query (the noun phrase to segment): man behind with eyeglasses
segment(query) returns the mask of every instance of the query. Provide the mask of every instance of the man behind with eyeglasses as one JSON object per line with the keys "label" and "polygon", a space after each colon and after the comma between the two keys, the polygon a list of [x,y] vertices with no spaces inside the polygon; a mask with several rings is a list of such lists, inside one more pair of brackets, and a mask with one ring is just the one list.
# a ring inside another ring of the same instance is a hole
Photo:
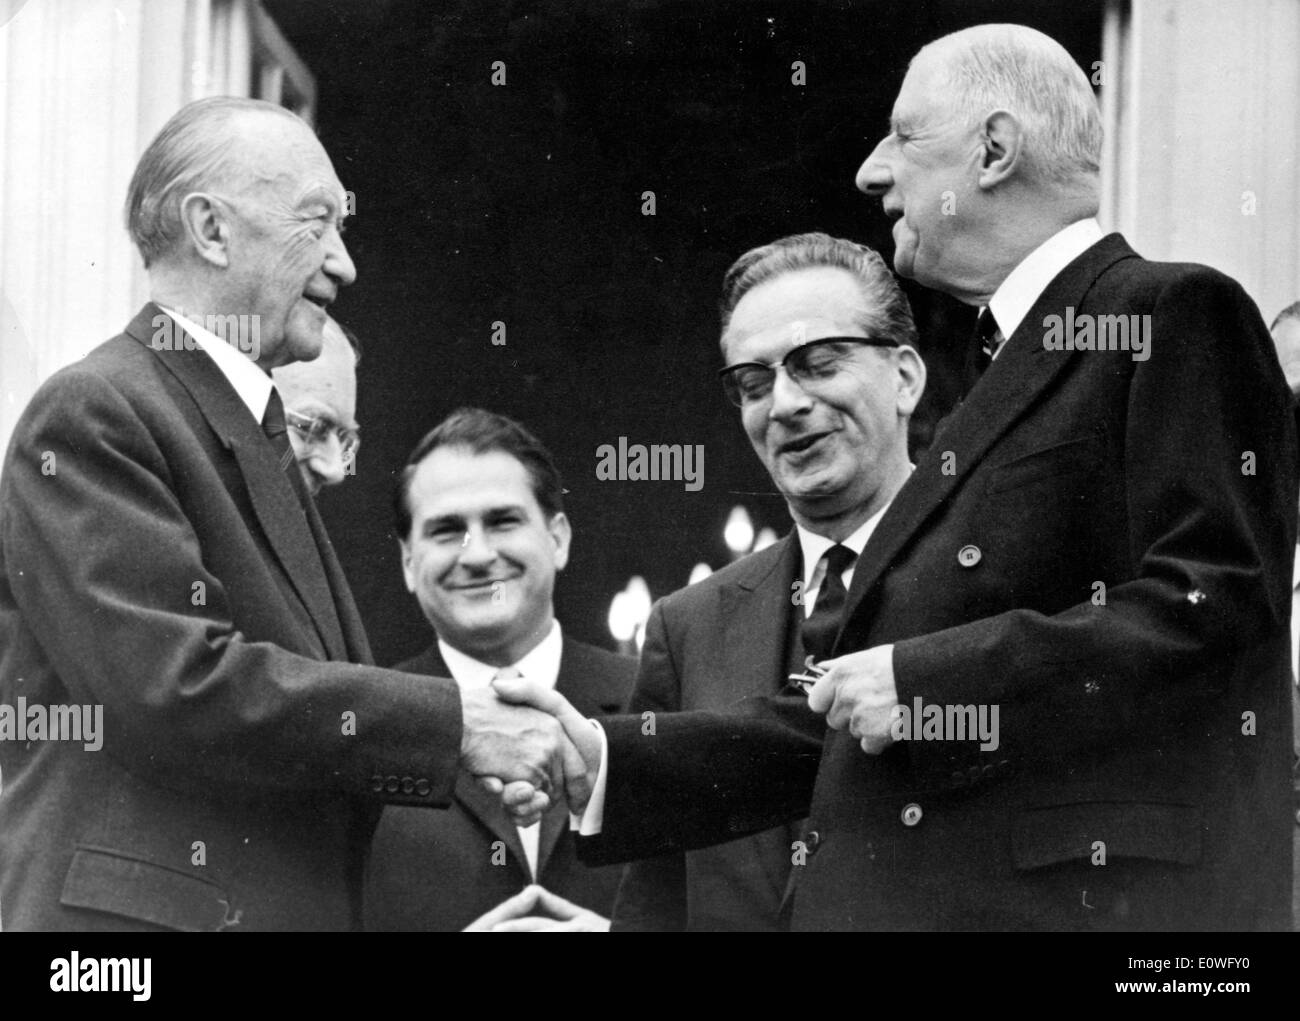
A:
{"label": "man behind with eyeglasses", "polygon": [[354,335],[330,316],[323,329],[323,343],[320,355],[315,360],[295,362],[275,369],[272,374],[284,402],[289,438],[302,478],[314,498],[323,486],[340,484],[353,469],[360,441],[356,419],[356,367],[360,359],[360,346]]}
{"label": "man behind with eyeglasses", "polygon": [[[652,610],[631,712],[724,711],[740,699],[791,690],[788,677],[802,673],[807,656],[822,660],[830,650],[856,560],[885,509],[910,473],[907,442],[909,419],[923,391],[926,376],[907,299],[879,254],[863,246],[819,233],[782,238],[741,255],[724,278],[722,305],[723,390],[740,412],[741,425],[790,509],[796,528],[780,541],[657,603]],[[794,822],[711,848],[664,856],[631,864],[614,909],[614,930],[778,930],[789,873],[807,839]]]}

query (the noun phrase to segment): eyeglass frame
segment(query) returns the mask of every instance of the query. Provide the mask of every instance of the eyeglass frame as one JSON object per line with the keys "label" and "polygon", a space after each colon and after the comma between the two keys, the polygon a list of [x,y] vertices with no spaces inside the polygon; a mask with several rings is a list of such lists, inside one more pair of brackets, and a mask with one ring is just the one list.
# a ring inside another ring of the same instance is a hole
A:
{"label": "eyeglass frame", "polygon": [[734,406],[743,408],[747,405],[734,381],[736,370],[753,367],[768,369],[771,373],[771,382],[774,387],[776,376],[776,371],[779,367],[793,383],[805,392],[809,391],[790,370],[787,362],[794,356],[809,349],[832,343],[852,343],[866,346],[892,348],[899,348],[904,345],[890,338],[844,336],[832,336],[809,340],[790,349],[781,359],[771,362],[747,361],[724,367],[717,374],[722,382],[725,395]]}
{"label": "eyeglass frame", "polygon": [[315,443],[322,443],[326,437],[332,434],[338,439],[341,459],[345,467],[355,459],[361,440],[358,429],[347,427],[320,416],[310,416],[286,407],[284,411],[286,424],[306,440]]}

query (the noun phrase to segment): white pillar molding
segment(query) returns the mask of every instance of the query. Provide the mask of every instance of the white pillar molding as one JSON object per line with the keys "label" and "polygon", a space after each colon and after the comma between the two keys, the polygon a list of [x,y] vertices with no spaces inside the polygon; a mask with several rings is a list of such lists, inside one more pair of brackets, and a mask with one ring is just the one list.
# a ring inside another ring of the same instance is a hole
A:
{"label": "white pillar molding", "polygon": [[1300,0],[1110,0],[1104,20],[1102,104],[1107,140],[1103,160],[1102,227],[1120,230],[1141,254],[1151,259],[1207,263],[1238,279],[1256,301],[1267,320],[1300,296],[1300,227],[1298,223],[1300,124]]}

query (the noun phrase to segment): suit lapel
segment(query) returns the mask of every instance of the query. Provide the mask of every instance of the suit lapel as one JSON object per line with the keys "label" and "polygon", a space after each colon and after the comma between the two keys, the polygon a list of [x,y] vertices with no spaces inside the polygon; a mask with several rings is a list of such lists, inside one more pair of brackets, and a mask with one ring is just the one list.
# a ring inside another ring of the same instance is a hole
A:
{"label": "suit lapel", "polygon": [[796,532],[793,528],[781,541],[754,558],[751,568],[738,576],[735,583],[719,590],[719,618],[725,630],[723,644],[725,668],[716,679],[719,687],[730,687],[729,701],[737,701],[755,694],[752,677],[773,678],[775,685],[762,693],[771,694],[783,687],[787,673],[787,641],[790,616],[794,609],[792,584],[799,572],[802,555]]}
{"label": "suit lapel", "polygon": [[947,417],[933,442],[880,521],[857,563],[836,648],[838,655],[850,621],[861,625],[871,611],[863,601],[906,544],[975,468],[996,441],[1005,434],[1074,359],[1078,353],[1043,349],[1044,316],[1059,313],[1067,306],[1079,307],[1101,273],[1120,259],[1137,256],[1118,234],[1111,234],[1092,246],[1055,277],[1027,314],[1001,354],[985,372],[961,406]]}
{"label": "suit lapel", "polygon": [[[161,363],[189,391],[199,409],[223,444],[233,453],[243,475],[254,511],[271,547],[312,620],[330,659],[347,660],[347,650],[340,627],[333,593],[313,533],[313,523],[304,515],[316,513],[314,507],[305,512],[260,426],[218,367],[201,349],[157,351],[150,344],[155,317],[164,315],[157,306],[149,302],[128,327],[126,333],[155,353]],[[317,516],[315,526],[324,531]]]}
{"label": "suit lapel", "polygon": [[[524,882],[532,882],[532,877],[528,874],[527,857],[517,828],[501,806],[499,797],[484,790],[471,775],[462,772],[458,777],[453,792],[455,799],[469,815],[476,819],[496,837],[504,842],[524,876]],[[413,661],[401,667],[409,671],[450,678],[451,673],[441,655],[436,640],[427,650]]]}

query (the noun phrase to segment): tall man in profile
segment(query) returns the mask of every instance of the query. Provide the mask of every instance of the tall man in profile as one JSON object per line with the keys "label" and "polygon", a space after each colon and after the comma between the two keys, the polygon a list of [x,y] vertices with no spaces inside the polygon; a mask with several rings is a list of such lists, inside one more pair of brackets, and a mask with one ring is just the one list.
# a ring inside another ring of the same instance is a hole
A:
{"label": "tall man in profile", "polygon": [[[894,217],[896,271],[984,310],[979,333],[984,371],[887,510],[857,563],[830,668],[808,699],[835,731],[822,741],[805,721],[763,707],[749,720],[660,717],[655,738],[640,737],[633,720],[609,722],[607,770],[592,728],[565,716],[600,791],[583,821],[593,861],[711,843],[807,810],[808,862],[796,872],[792,925],[805,929],[1285,929],[1289,924],[1290,558],[1296,532],[1296,434],[1286,387],[1259,311],[1236,283],[1208,267],[1147,262],[1097,225],[1101,128],[1096,100],[1081,69],[1054,40],[1022,26],[988,24],[929,44],[912,61],[895,104],[889,132],[862,165],[857,183]],[[1096,340],[1117,317],[1145,332],[1143,352]],[[999,710],[993,740],[971,739],[970,717]],[[811,776],[793,753],[822,744],[821,764]],[[1076,325],[1067,345],[1060,334],[1067,317]]]}
{"label": "tall man in profile", "polygon": [[[780,694],[809,657],[827,657],[857,560],[888,505],[909,475],[908,424],[925,385],[925,368],[915,349],[916,333],[907,300],[880,255],[862,245],[821,234],[791,236],[744,253],[725,275],[722,304],[723,384],[753,448],[787,503],[796,527],[783,539],[656,603],[649,617],[632,714],[725,709],[745,697]],[[805,835],[797,825],[785,824],[711,848],[675,853],[629,865],[614,911],[617,930],[778,931],[790,870]]]}
{"label": "tall man in profile", "polygon": [[345,196],[328,157],[306,123],[274,104],[219,97],[188,104],[167,123],[140,159],[127,196],[127,225],[148,270],[151,299],[126,329],[41,386],[17,425],[0,480],[0,701],[17,707],[103,706],[102,751],[62,740],[0,741],[0,896],[6,929],[345,929],[359,925],[362,854],[383,803],[446,807],[461,767],[484,777],[546,785],[565,746],[552,721],[497,704],[489,693],[460,692],[452,682],[375,668],[346,580],[296,466],[271,368],[319,355],[327,307],[356,272],[340,236]]}
{"label": "tall man in profile", "polygon": [[[464,691],[488,690],[494,676],[514,674],[557,689],[584,714],[619,712],[628,700],[636,670],[635,661],[566,637],[554,613],[556,575],[567,565],[572,529],[563,508],[563,483],[547,448],[517,421],[477,408],[458,409],[417,443],[398,482],[394,501],[406,588],[415,595],[435,633],[435,641],[420,655],[397,666],[403,672],[453,678]],[[386,807],[375,834],[366,876],[366,929],[376,930],[458,931],[489,915],[482,925],[504,924],[511,928],[606,931],[621,868],[589,868],[577,860],[568,812],[563,803],[554,804],[537,824],[517,828],[498,800],[465,775],[456,784],[452,807],[440,813],[398,806]],[[539,910],[528,900],[511,900],[531,883],[549,891]],[[527,914],[509,907],[528,902]]]}

